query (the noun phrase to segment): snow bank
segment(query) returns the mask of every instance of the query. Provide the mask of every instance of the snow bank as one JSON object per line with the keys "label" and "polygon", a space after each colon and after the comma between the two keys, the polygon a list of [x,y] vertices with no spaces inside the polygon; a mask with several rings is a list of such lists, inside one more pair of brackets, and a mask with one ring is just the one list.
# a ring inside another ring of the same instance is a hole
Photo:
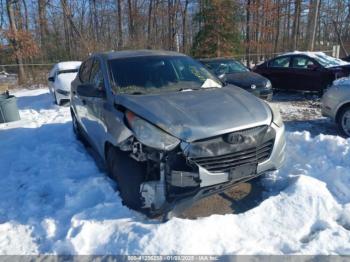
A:
{"label": "snow bank", "polygon": [[174,218],[166,223],[148,219],[142,215],[123,206],[118,195],[114,190],[115,184],[99,169],[86,149],[76,140],[72,131],[69,108],[54,106],[47,90],[34,90],[30,91],[17,91],[22,121],[0,125],[0,185],[3,190],[0,191],[0,254],[24,254],[43,253],[66,254],[326,254],[350,254],[350,165],[350,141],[336,136],[319,135],[312,138],[308,132],[287,132],[287,158],[285,166],[279,171],[269,174],[263,181],[266,199],[258,206],[242,214],[214,215],[194,220]]}

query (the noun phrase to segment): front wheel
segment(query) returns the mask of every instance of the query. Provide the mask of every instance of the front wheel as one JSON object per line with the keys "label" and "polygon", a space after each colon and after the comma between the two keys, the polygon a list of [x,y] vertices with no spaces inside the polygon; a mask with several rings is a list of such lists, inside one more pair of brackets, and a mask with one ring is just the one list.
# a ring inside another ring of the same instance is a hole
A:
{"label": "front wheel", "polygon": [[139,210],[142,208],[142,204],[140,188],[142,182],[143,182],[146,169],[146,165],[138,162],[130,157],[127,153],[119,150],[112,146],[108,148],[106,157],[107,167],[109,174],[109,176],[117,182],[117,187],[120,193],[120,196],[122,199],[123,204],[135,210]]}
{"label": "front wheel", "polygon": [[338,126],[340,131],[344,136],[349,137],[350,137],[350,106],[348,106],[344,108],[339,112],[338,122]]}

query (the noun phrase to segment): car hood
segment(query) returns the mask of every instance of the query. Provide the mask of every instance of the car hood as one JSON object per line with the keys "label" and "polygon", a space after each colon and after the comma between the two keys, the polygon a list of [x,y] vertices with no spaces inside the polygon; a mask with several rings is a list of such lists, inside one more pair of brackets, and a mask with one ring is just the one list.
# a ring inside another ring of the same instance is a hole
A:
{"label": "car hood", "polygon": [[184,141],[190,142],[238,130],[261,125],[269,125],[272,120],[272,115],[269,107],[266,103],[240,88],[232,86],[215,89],[206,89],[194,91],[176,92],[159,94],[141,95],[118,95],[115,99],[116,104],[121,105],[146,120],[157,126],[172,135]]}
{"label": "car hood", "polygon": [[255,85],[256,87],[263,88],[265,87],[267,80],[266,78],[256,73],[252,72],[248,71],[250,72],[240,72],[228,74],[225,75],[226,79],[225,81],[230,84],[233,84],[246,89],[251,88],[251,85]]}

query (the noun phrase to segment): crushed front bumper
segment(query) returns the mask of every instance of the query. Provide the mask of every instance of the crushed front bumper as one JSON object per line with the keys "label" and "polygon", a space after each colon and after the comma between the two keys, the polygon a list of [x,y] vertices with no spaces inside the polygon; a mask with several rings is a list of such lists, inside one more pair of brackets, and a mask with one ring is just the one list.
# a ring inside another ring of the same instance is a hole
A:
{"label": "crushed front bumper", "polygon": [[[284,126],[279,127],[273,123],[269,126],[257,127],[252,129],[239,131],[229,134],[213,138],[192,143],[181,143],[181,150],[169,154],[166,166],[167,202],[162,209],[155,213],[163,213],[172,210],[179,210],[190,205],[201,198],[223,191],[230,187],[252,179],[263,174],[268,171],[272,171],[278,169],[282,166],[285,159],[285,149],[286,143],[284,133]],[[239,140],[237,135],[244,137],[249,141],[245,143]]]}

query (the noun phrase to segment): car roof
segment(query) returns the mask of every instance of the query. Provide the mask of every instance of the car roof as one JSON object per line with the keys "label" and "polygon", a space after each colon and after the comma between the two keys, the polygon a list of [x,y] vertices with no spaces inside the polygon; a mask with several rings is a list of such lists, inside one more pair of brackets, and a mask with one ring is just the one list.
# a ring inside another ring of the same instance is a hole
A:
{"label": "car roof", "polygon": [[145,49],[143,50],[129,50],[117,51],[113,51],[98,53],[94,53],[95,55],[99,55],[103,56],[106,60],[110,60],[126,58],[138,57],[149,56],[184,56],[186,55],[177,52],[160,50],[151,50]]}
{"label": "car roof", "polygon": [[61,70],[78,69],[80,67],[81,63],[81,61],[66,61],[64,62],[60,62],[56,64],[55,63],[55,67],[57,70]]}

